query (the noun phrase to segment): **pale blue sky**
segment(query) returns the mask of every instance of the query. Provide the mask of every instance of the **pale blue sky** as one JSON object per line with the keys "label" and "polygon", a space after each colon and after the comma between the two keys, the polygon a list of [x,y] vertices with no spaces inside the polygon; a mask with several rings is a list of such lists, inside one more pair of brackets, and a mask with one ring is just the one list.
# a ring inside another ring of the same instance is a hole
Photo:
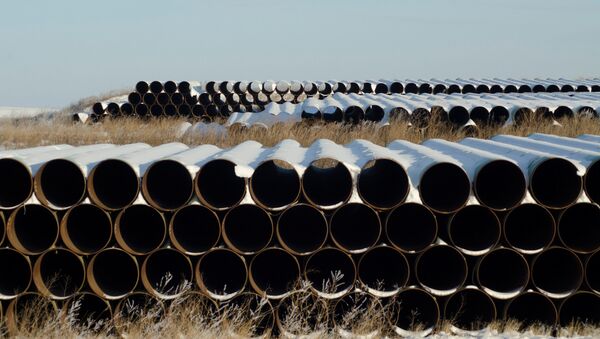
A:
{"label": "pale blue sky", "polygon": [[219,1],[149,0],[141,1],[21,0],[3,2],[0,8],[0,106],[65,106],[83,97],[121,88],[132,88],[138,79],[352,79],[458,77],[569,77],[600,76],[600,1],[534,0],[485,1],[481,0],[361,0],[223,0]]}

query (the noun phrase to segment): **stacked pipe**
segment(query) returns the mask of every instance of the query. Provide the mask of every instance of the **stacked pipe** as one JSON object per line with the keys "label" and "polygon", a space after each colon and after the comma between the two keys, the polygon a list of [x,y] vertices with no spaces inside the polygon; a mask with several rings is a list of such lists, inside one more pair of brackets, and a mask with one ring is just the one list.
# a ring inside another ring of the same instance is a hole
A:
{"label": "stacked pipe", "polygon": [[[0,297],[9,331],[16,332],[32,304],[53,312],[79,302],[78,321],[116,318],[111,324],[118,331],[126,331],[127,323],[140,317],[125,305],[157,305],[190,295],[215,310],[249,307],[257,317],[254,336],[273,333],[300,335],[331,329],[342,335],[372,335],[381,329],[352,327],[363,320],[352,318],[387,307],[391,316],[382,320],[390,330],[402,335],[427,334],[437,329],[444,319],[452,322],[454,332],[484,330],[493,320],[516,319],[525,327],[538,322],[550,326],[568,326],[571,322],[597,323],[600,319],[600,206],[600,165],[600,136],[583,135],[575,139],[535,133],[527,138],[499,135],[489,140],[466,138],[457,143],[434,139],[417,144],[397,139],[384,147],[359,139],[343,146],[323,139],[305,148],[291,139],[269,148],[251,140],[225,150],[209,144],[190,148],[177,142],[154,147],[144,144],[79,146],[58,145],[0,152],[0,227],[3,246],[0,250]],[[289,324],[300,303],[310,326],[298,328]],[[310,283],[307,290],[298,281]]]}

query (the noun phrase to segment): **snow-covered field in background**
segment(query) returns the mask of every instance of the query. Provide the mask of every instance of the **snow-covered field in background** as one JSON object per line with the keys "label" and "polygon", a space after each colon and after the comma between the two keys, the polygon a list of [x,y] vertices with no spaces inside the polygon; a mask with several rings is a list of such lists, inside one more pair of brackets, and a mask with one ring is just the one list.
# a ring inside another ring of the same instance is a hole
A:
{"label": "snow-covered field in background", "polygon": [[0,118],[19,118],[32,117],[48,113],[53,113],[59,110],[55,108],[39,107],[12,107],[0,106]]}

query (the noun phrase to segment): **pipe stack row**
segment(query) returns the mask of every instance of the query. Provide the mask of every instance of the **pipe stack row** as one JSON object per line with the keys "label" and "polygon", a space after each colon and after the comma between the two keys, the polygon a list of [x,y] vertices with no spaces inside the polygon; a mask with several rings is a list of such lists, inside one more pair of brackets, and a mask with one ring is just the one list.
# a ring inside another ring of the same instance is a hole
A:
{"label": "pipe stack row", "polygon": [[429,333],[440,326],[442,319],[451,320],[456,330],[481,330],[495,320],[518,319],[524,326],[537,323],[566,326],[575,321],[597,324],[600,320],[600,136],[588,135],[572,138],[535,134],[525,137],[499,135],[489,140],[466,138],[456,143],[432,138],[419,145],[398,139],[383,147],[361,139],[342,146],[329,140],[318,140],[306,148],[289,139],[269,148],[251,140],[225,150],[209,144],[190,148],[177,142],[153,147],[145,144],[72,146],[58,145],[0,152],[0,200],[3,247],[0,251],[0,294],[9,329],[19,327],[19,316],[33,300],[46,300],[49,309],[67,308],[78,300],[84,316],[89,309],[106,317],[129,316],[127,304],[152,302],[160,305],[181,297],[188,290],[217,309],[246,305],[263,315],[255,334],[279,333],[304,334],[288,326],[287,317],[301,300],[318,308],[323,305],[329,320],[310,322],[340,332],[356,331],[342,322],[357,309],[387,307],[385,323],[396,333]]}

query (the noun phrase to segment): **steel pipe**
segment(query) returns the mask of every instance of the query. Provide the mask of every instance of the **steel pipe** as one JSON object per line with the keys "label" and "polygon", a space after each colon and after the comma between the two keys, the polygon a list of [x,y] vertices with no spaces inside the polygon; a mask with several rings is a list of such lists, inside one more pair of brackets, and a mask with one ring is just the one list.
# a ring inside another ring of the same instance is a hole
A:
{"label": "steel pipe", "polygon": [[578,203],[569,207],[562,212],[558,218],[558,235],[561,241],[566,247],[575,252],[585,254],[593,252],[600,249],[600,227],[597,226],[600,224],[600,206],[590,203]]}
{"label": "steel pipe", "polygon": [[300,198],[301,185],[300,178],[297,172],[291,164],[281,160],[267,160],[256,167],[249,181],[249,187],[253,200],[262,207],[274,211],[285,209],[295,203]]}
{"label": "steel pipe", "polygon": [[162,248],[149,253],[144,260],[140,271],[142,283],[147,292],[161,299],[169,300],[180,297],[187,289],[193,278],[193,270],[191,261],[186,255],[174,249],[168,248]]}
{"label": "steel pipe", "polygon": [[12,212],[8,220],[6,232],[9,242],[15,249],[24,254],[31,255],[36,255],[40,254],[53,246],[58,239],[59,233],[58,219],[55,213],[44,206],[36,204],[27,204],[19,207]]}
{"label": "steel pipe", "polygon": [[137,260],[134,256],[118,248],[109,248],[101,251],[94,255],[89,262],[86,273],[87,281],[92,291],[97,295],[105,299],[112,300],[118,300],[133,292],[137,285],[139,278],[139,268]]}
{"label": "steel pipe", "polygon": [[386,320],[384,316],[382,316],[383,308],[378,298],[363,292],[353,292],[346,295],[336,302],[333,308],[333,322],[336,332],[342,337],[374,338],[379,334]]}
{"label": "steel pipe", "polygon": [[9,300],[19,296],[29,288],[32,280],[32,269],[29,257],[24,255],[13,249],[9,248],[0,248],[0,269],[2,272],[3,277],[0,281],[0,300]]}
{"label": "steel pipe", "polygon": [[282,336],[286,338],[316,338],[327,333],[328,327],[328,305],[324,300],[307,291],[300,290],[291,293],[280,301],[276,309],[276,324]]}
{"label": "steel pipe", "polygon": [[171,218],[169,225],[169,237],[172,244],[180,251],[188,255],[196,256],[204,253],[216,246],[220,238],[221,231],[220,226],[220,222],[217,214],[206,207],[198,204],[192,204],[183,207],[176,211]]}
{"label": "steel pipe", "polygon": [[63,300],[72,296],[82,288],[85,282],[85,265],[82,257],[69,250],[62,248],[50,249],[43,253],[36,259],[33,269],[33,281],[38,291],[43,295],[56,300]]}
{"label": "steel pipe", "polygon": [[149,84],[145,81],[139,81],[138,83],[137,81],[135,88],[137,93],[143,94],[149,91]]}
{"label": "steel pipe", "polygon": [[509,302],[506,306],[504,312],[504,317],[505,321],[513,320],[518,322],[520,326],[519,330],[522,331],[533,325],[543,325],[551,327],[557,323],[558,313],[554,303],[546,296],[537,292],[530,291],[521,294]]}
{"label": "steel pipe", "polygon": [[101,333],[109,329],[110,329],[113,315],[111,306],[109,302],[89,292],[80,292],[68,299],[64,304],[62,310],[69,320],[71,326],[94,333]]}
{"label": "steel pipe", "polygon": [[486,254],[494,248],[500,240],[502,231],[501,225],[499,220],[495,213],[489,208],[479,205],[469,205],[464,207],[450,217],[448,225],[448,232],[450,243],[466,255],[475,256]]}
{"label": "steel pipe", "polygon": [[223,219],[222,232],[223,238],[228,247],[241,254],[253,254],[267,247],[271,240],[274,232],[273,227],[273,222],[270,215],[264,210],[256,205],[248,204],[241,204],[229,210]]}
{"label": "steel pipe", "polygon": [[164,88],[162,83],[158,81],[152,81],[149,86],[150,91],[155,94],[157,94],[163,91]]}
{"label": "steel pipe", "polygon": [[193,179],[184,165],[179,162],[168,159],[153,162],[147,169],[143,177],[141,186],[143,195],[150,205],[162,211],[173,211],[184,206],[193,197]]}
{"label": "steel pipe", "polygon": [[600,294],[600,250],[595,252],[588,257],[586,261],[585,268],[585,279],[588,287],[593,291],[598,294]]}
{"label": "steel pipe", "polygon": [[311,163],[306,169],[302,178],[302,190],[306,199],[312,204],[322,209],[330,209],[338,207],[349,199],[352,193],[353,187],[353,181],[351,173],[343,163],[333,159],[320,159]]}
{"label": "steel pipe", "polygon": [[334,299],[342,296],[353,289],[356,279],[356,267],[351,257],[347,254],[336,248],[327,247],[319,250],[310,256],[306,262],[304,269],[304,277],[310,284],[312,290],[325,299]]}
{"label": "steel pipe", "polygon": [[142,98],[142,103],[147,105],[150,106],[154,105],[155,104],[157,100],[157,96],[155,94],[151,93],[145,93]]}
{"label": "steel pipe", "polygon": [[113,232],[113,227],[110,215],[95,205],[85,203],[76,206],[68,210],[62,218],[60,225],[60,232],[61,238],[66,247],[76,253],[82,255],[90,255],[98,252],[107,246],[111,240]]}
{"label": "steel pipe", "polygon": [[415,276],[420,285],[427,291],[437,296],[447,296],[457,291],[466,282],[468,271],[467,262],[461,253],[454,248],[446,245],[435,245],[422,252],[417,258],[415,266]]}
{"label": "steel pipe", "polygon": [[144,255],[149,253],[160,247],[166,238],[166,228],[164,216],[154,208],[147,205],[139,204],[135,204],[124,209],[117,215],[114,226],[115,238],[120,247],[129,253],[136,255]]}
{"label": "steel pipe", "polygon": [[265,296],[270,299],[280,299],[289,295],[297,286],[300,282],[300,267],[297,259],[290,253],[280,248],[272,247],[258,252],[252,259],[249,266],[249,280],[252,287],[259,295]]}
{"label": "steel pipe", "polygon": [[444,308],[444,318],[451,323],[453,333],[475,333],[484,330],[497,319],[497,311],[493,300],[485,293],[473,286],[468,286],[453,294],[447,299]]}
{"label": "steel pipe", "polygon": [[58,314],[58,308],[56,302],[47,298],[36,292],[25,292],[14,299],[9,303],[6,309],[6,329],[11,336],[20,336],[34,332],[40,328],[54,323]]}
{"label": "steel pipe", "polygon": [[539,254],[535,257],[531,265],[532,284],[543,294],[553,298],[564,298],[576,292],[582,283],[584,278],[584,268],[580,260],[576,254],[566,249],[559,247],[550,247]]}
{"label": "steel pipe", "polygon": [[555,236],[556,231],[555,220],[551,213],[545,207],[535,204],[527,203],[518,206],[512,210],[505,216],[503,224],[503,234],[506,241],[512,248],[524,254],[535,254],[540,252],[547,248],[552,242]]}
{"label": "steel pipe", "polygon": [[381,234],[381,223],[378,215],[376,211],[366,205],[359,203],[347,203],[336,210],[331,217],[330,222],[330,233],[332,240],[336,246],[345,251],[354,254],[363,253],[376,244]]}
{"label": "steel pipe", "polygon": [[396,298],[392,299],[393,303],[390,312],[390,319],[395,333],[401,336],[415,336],[424,337],[430,334],[438,325],[440,321],[440,309],[435,297],[425,291],[418,288],[410,287],[400,292]]}
{"label": "steel pipe", "polygon": [[478,262],[475,268],[474,278],[483,291],[494,298],[503,300],[515,297],[525,290],[528,284],[530,276],[529,266],[526,259],[519,253],[513,249],[505,248],[497,248],[483,256]]}
{"label": "steel pipe", "polygon": [[236,253],[230,250],[222,248],[213,248],[201,257],[195,267],[195,280],[201,291],[205,293],[210,297],[217,300],[227,300],[239,294],[244,290],[248,276],[248,268],[247,270],[245,259]]}
{"label": "steel pipe", "polygon": [[154,296],[144,292],[134,292],[129,294],[119,301],[114,311],[113,321],[116,332],[122,335],[128,333],[131,329],[141,325],[149,326],[155,325],[165,317],[166,309],[163,302]]}
{"label": "steel pipe", "polygon": [[363,254],[358,263],[358,279],[364,287],[364,290],[372,294],[377,297],[390,297],[396,294],[409,282],[410,270],[408,261],[402,253],[395,248],[383,245],[372,248]]}
{"label": "steel pipe", "polygon": [[392,160],[383,158],[377,159],[367,163],[362,169],[357,179],[357,190],[359,195],[364,202],[373,208],[383,210],[393,208],[404,202],[409,193],[410,185],[409,179],[405,169],[398,163]]}
{"label": "steel pipe", "polygon": [[283,248],[296,255],[308,255],[313,253],[324,245],[328,236],[328,227],[327,220],[322,212],[313,206],[306,204],[295,204],[282,212],[277,221],[276,234],[279,242]]}
{"label": "steel pipe", "polygon": [[215,159],[201,166],[196,175],[194,187],[196,194],[201,202],[211,208],[218,210],[223,210],[231,208],[238,205],[242,200],[246,193],[246,182],[245,178],[237,176],[235,170],[236,164],[231,161],[223,159]]}
{"label": "steel pipe", "polygon": [[385,232],[390,243],[399,250],[408,253],[416,253],[421,251],[428,247],[436,240],[438,228],[436,216],[425,206],[417,203],[405,203],[393,209],[387,216],[385,223]]}
{"label": "steel pipe", "polygon": [[224,317],[223,321],[227,332],[233,337],[254,338],[268,338],[274,326],[275,318],[273,307],[269,301],[253,293],[243,293],[229,300],[224,306]]}
{"label": "steel pipe", "polygon": [[560,306],[559,313],[559,324],[565,328],[573,326],[597,326],[600,322],[600,295],[585,291],[580,291],[565,299]]}

